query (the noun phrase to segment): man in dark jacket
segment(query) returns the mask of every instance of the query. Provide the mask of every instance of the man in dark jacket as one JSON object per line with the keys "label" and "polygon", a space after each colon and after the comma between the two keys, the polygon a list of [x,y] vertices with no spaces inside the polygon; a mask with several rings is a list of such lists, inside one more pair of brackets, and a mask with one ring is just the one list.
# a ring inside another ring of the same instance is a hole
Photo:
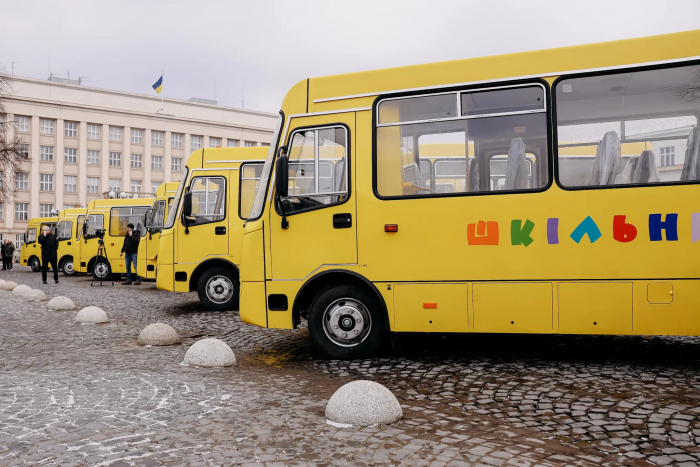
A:
{"label": "man in dark jacket", "polygon": [[3,254],[2,260],[3,258],[3,263],[7,270],[12,270],[13,259],[15,248],[14,244],[9,240],[5,242]]}
{"label": "man in dark jacket", "polygon": [[5,253],[6,241],[7,240],[4,240],[0,243],[2,243],[0,247],[0,257],[2,260],[2,270],[6,270],[7,268],[7,264],[4,253]]}
{"label": "man in dark jacket", "polygon": [[127,230],[120,256],[125,255],[126,263],[126,281],[122,285],[132,285],[131,276],[131,265],[133,262],[135,279],[133,283],[137,286],[141,284],[140,280],[137,274],[137,258],[138,246],[140,238],[140,231],[134,231],[134,225],[130,223],[127,226]]}
{"label": "man in dark jacket", "polygon": [[53,271],[55,283],[59,284],[58,276],[57,259],[58,241],[55,235],[50,230],[49,226],[44,226],[42,235],[37,238],[38,242],[41,246],[42,252],[42,276],[43,284],[47,284],[47,270],[50,263]]}

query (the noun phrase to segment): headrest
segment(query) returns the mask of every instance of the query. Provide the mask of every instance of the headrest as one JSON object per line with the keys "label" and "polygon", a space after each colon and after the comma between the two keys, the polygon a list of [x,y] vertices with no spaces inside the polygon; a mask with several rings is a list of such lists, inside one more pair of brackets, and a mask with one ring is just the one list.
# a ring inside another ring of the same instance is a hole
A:
{"label": "headrest", "polygon": [[632,176],[631,183],[654,183],[659,181],[658,173],[657,173],[655,156],[652,150],[645,150],[640,155]]}
{"label": "headrest", "polygon": [[527,172],[526,159],[526,146],[521,138],[512,138],[510,148],[508,153],[506,175],[504,187],[503,190],[513,190],[520,189],[525,187],[526,179],[525,173]]}
{"label": "headrest", "polygon": [[685,154],[685,158],[680,180],[683,181],[696,181],[700,180],[700,127],[693,127],[689,134],[687,141],[687,148]]}
{"label": "headrest", "polygon": [[612,185],[621,168],[621,146],[618,134],[613,131],[609,131],[604,135],[597,148],[588,185]]}

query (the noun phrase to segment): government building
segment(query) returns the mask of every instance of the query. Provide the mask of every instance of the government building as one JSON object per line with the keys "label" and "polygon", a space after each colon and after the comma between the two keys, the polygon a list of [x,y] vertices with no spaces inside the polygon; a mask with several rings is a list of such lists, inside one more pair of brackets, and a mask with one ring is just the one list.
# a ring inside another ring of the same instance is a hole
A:
{"label": "government building", "polygon": [[5,180],[5,176],[0,182],[15,184],[15,198],[0,204],[0,238],[13,240],[19,249],[29,218],[49,216],[53,210],[82,206],[110,191],[152,193],[163,182],[180,180],[188,157],[192,151],[202,148],[270,145],[277,114],[217,105],[216,101],[194,98],[186,101],[83,86],[79,81],[52,77],[42,80],[11,76],[11,95],[2,98],[5,114],[0,114],[0,131],[5,131],[9,140],[15,134],[21,139],[23,160],[14,180]]}

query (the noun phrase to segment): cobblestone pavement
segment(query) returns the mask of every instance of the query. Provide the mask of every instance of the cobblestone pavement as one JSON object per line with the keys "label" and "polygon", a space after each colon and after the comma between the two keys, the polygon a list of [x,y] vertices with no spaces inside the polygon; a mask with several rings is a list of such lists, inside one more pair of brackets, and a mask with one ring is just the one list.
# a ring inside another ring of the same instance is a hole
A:
{"label": "cobblestone pavement", "polygon": [[[374,358],[354,361],[327,360],[312,348],[306,329],[291,331],[261,329],[241,323],[236,312],[218,313],[200,311],[196,294],[178,294],[156,291],[155,285],[90,287],[89,277],[61,278],[60,285],[41,286],[40,275],[18,266],[13,272],[0,272],[0,278],[43,289],[50,297],[66,295],[80,307],[96,304],[109,313],[112,322],[104,325],[75,325],[75,312],[47,311],[45,302],[27,303],[9,293],[0,291],[0,465],[229,465],[234,464],[309,465],[696,465],[700,463],[700,339],[580,336],[409,336],[410,351],[384,351]],[[338,428],[325,423],[325,403],[339,386],[354,379],[372,379],[388,386],[403,404],[404,421],[390,427]],[[217,369],[190,368],[180,364],[188,346],[204,335],[224,339],[235,351],[240,363],[233,367]],[[152,322],[168,322],[184,337],[181,347],[137,347],[136,338],[141,329]]]}

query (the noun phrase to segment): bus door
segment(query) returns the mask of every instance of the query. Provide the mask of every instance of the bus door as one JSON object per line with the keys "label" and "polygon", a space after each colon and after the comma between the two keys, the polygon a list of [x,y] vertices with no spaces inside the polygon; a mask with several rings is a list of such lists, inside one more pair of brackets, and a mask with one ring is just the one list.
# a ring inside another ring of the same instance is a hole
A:
{"label": "bus door", "polygon": [[194,169],[187,188],[192,195],[192,214],[187,220],[182,216],[176,221],[175,258],[176,263],[196,265],[210,257],[228,256],[229,249],[228,230],[229,218],[228,191],[232,189],[229,185],[231,170],[198,170]]}
{"label": "bus door", "polygon": [[[351,197],[350,173],[354,165],[354,137],[355,117],[354,113],[307,119],[293,126],[286,142],[289,165],[289,185],[287,197],[274,200],[269,219],[272,244],[272,279],[303,279],[325,264],[340,265],[357,264],[356,209],[355,199]],[[328,122],[333,123],[321,123],[321,118]],[[284,216],[288,224],[282,222]]]}

